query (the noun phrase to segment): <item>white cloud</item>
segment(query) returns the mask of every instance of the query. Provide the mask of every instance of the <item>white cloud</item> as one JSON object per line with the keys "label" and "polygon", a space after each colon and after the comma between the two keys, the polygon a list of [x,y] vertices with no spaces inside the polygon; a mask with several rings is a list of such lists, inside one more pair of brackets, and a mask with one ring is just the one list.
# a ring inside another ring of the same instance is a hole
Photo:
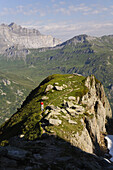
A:
{"label": "white cloud", "polygon": [[59,8],[54,11],[58,13],[60,12],[64,14],[70,15],[68,14],[70,14],[70,10],[68,10],[65,8]]}
{"label": "white cloud", "polygon": [[80,15],[80,13],[84,15],[92,15],[104,13],[106,14],[107,12],[111,13],[109,12],[112,11],[112,8],[102,7],[104,6],[90,5],[88,6],[84,4],[74,5],[69,5],[68,7],[64,7],[58,6],[58,4],[54,6],[55,8],[55,12],[57,13],[61,13],[66,15],[70,15],[74,13],[79,13]]}
{"label": "white cloud", "polygon": [[90,13],[93,14],[99,14],[100,12],[100,10],[94,10]]}
{"label": "white cloud", "polygon": [[81,4],[78,6],[72,6],[74,5],[69,6],[70,13],[71,12],[78,12],[76,11],[86,12],[91,10],[91,8],[84,5],[85,4]]}
{"label": "white cloud", "polygon": [[50,34],[55,37],[58,38],[59,38],[63,41],[64,41],[73,37],[77,35],[84,34],[95,36],[101,36],[107,34],[105,35],[109,34],[113,34],[113,24],[112,22],[102,23],[86,22],[85,24],[85,22],[73,24],[69,24],[65,22],[61,23],[53,23],[46,25],[40,25],[38,28],[41,33],[46,34]]}
{"label": "white cloud", "polygon": [[4,9],[0,12],[0,16],[12,15],[21,14],[25,15],[26,16],[37,15],[38,17],[38,15],[42,17],[45,16],[47,11],[43,9],[39,8],[38,9],[36,5],[36,7],[31,4],[29,4],[26,6],[19,5],[21,6],[16,6],[15,10],[14,8],[2,8]]}
{"label": "white cloud", "polygon": [[77,12],[83,12],[81,13],[91,11],[91,8],[84,5],[85,4],[81,4],[78,6],[70,5],[70,6],[66,8],[67,7],[63,8],[62,6],[62,8],[58,6],[55,6],[56,8],[55,12],[60,13],[58,12],[69,15],[70,14],[74,12],[74,13]]}

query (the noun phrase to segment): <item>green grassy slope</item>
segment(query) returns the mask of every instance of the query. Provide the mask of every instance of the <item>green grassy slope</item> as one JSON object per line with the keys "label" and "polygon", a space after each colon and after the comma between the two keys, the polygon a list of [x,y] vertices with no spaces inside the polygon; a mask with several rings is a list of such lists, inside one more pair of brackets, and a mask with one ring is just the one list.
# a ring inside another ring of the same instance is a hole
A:
{"label": "green grassy slope", "polygon": [[[67,74],[65,75],[60,75],[56,74],[48,77],[35,89],[31,92],[24,102],[21,108],[8,120],[0,127],[0,141],[5,141],[7,140],[11,137],[17,135],[24,135],[25,139],[33,140],[41,136],[42,132],[41,124],[41,120],[46,116],[45,112],[48,106],[53,104],[55,106],[62,108],[62,104],[64,100],[70,96],[81,97],[88,92],[87,88],[84,84],[85,77],[81,76]],[[70,123],[64,119],[64,128],[68,129],[67,133],[72,132],[74,127],[75,131],[81,132],[79,131],[82,130],[83,126],[81,125],[80,120],[84,115],[79,115],[72,119],[76,120],[77,124],[75,129],[75,125],[70,125]],[[59,87],[60,86],[66,85],[64,89],[60,91],[54,90],[49,90],[49,92],[45,92],[48,85],[52,85],[55,86],[55,83],[59,83]],[[45,94],[48,99],[44,101],[44,110],[42,113],[40,106],[40,102]],[[63,128],[59,126],[57,127],[56,127],[55,131],[59,133],[59,128]],[[56,134],[60,137],[62,137],[61,134]],[[48,130],[50,130],[52,126],[50,126]]]}
{"label": "green grassy slope", "polygon": [[30,91],[33,87],[33,83],[29,80],[24,77],[16,75],[17,74],[10,73],[6,73],[0,72],[0,109],[0,123],[2,123],[8,118],[11,116],[11,113],[14,113],[21,105],[23,101],[29,93]]}
{"label": "green grassy slope", "polygon": [[[105,88],[106,94],[108,97],[110,101],[112,108],[113,106],[113,90],[112,86],[113,82],[113,36],[104,36],[100,38],[92,38],[85,35],[75,37],[68,41],[54,48],[33,49],[29,49],[30,53],[26,56],[26,60],[22,60],[18,59],[16,60],[5,58],[0,57],[0,72],[4,73],[4,77],[5,75],[9,80],[13,81],[17,80],[18,86],[20,83],[20,89],[24,88],[26,92],[27,91],[31,90],[37,86],[43,79],[49,75],[56,74],[64,74],[77,72],[85,76],[93,74],[102,82]],[[7,106],[4,105],[6,105],[7,95],[4,100],[2,95],[0,98],[0,103],[2,103],[3,107],[2,111],[0,113],[2,116],[6,115],[10,113],[14,113],[13,108],[15,105],[15,108],[19,106],[19,105],[12,102],[14,104],[10,104],[10,107],[11,111],[7,112]],[[15,90],[19,87],[15,86]],[[14,92],[11,96],[15,96]],[[25,94],[29,94],[22,92],[26,95],[23,96],[28,96]],[[20,98],[18,103],[20,103]],[[2,81],[2,76],[1,79]],[[4,91],[5,93],[5,88]]]}

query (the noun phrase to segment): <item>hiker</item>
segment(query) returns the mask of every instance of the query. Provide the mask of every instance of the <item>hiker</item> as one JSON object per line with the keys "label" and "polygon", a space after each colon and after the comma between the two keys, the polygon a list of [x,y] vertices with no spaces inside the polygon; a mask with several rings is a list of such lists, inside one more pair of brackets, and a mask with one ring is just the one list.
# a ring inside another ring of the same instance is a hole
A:
{"label": "hiker", "polygon": [[41,111],[45,110],[44,109],[44,104],[42,100],[41,102]]}

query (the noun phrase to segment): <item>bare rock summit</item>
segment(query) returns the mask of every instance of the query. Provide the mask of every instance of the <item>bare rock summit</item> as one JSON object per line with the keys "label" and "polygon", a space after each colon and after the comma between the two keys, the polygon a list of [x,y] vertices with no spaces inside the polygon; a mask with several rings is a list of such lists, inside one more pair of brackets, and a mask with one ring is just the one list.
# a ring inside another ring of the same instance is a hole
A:
{"label": "bare rock summit", "polygon": [[8,25],[4,24],[1,24],[0,27],[0,53],[4,53],[6,49],[8,49],[12,46],[17,46],[17,45],[22,48],[36,48],[49,47],[53,47],[61,43],[62,42],[58,39],[54,38],[50,35],[42,35],[38,30],[34,29],[30,29],[22,27],[21,26],[14,23],[12,23]]}

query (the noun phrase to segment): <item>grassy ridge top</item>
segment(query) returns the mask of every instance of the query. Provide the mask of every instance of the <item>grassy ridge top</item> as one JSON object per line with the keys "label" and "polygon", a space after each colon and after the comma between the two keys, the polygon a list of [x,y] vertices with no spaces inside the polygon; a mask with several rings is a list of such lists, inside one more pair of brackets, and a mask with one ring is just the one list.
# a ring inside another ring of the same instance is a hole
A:
{"label": "grassy ridge top", "polygon": [[[12,136],[19,135],[23,134],[24,135],[26,139],[33,140],[41,136],[42,132],[41,123],[42,116],[46,110],[47,106],[49,105],[53,105],[58,107],[62,107],[62,104],[64,100],[70,96],[81,97],[86,93],[89,92],[87,88],[84,84],[85,77],[81,76],[67,74],[65,75],[61,75],[55,74],[57,75],[52,75],[48,77],[35,89],[31,92],[24,102],[21,108],[6,122],[1,126],[0,131],[0,138],[3,140],[7,140]],[[47,98],[44,102],[44,112],[41,111],[40,104],[40,102],[45,95]],[[61,87],[66,87],[59,91],[54,89],[55,85],[56,84]],[[53,87],[54,88],[46,92],[46,87],[47,89],[48,85],[52,85]]]}

